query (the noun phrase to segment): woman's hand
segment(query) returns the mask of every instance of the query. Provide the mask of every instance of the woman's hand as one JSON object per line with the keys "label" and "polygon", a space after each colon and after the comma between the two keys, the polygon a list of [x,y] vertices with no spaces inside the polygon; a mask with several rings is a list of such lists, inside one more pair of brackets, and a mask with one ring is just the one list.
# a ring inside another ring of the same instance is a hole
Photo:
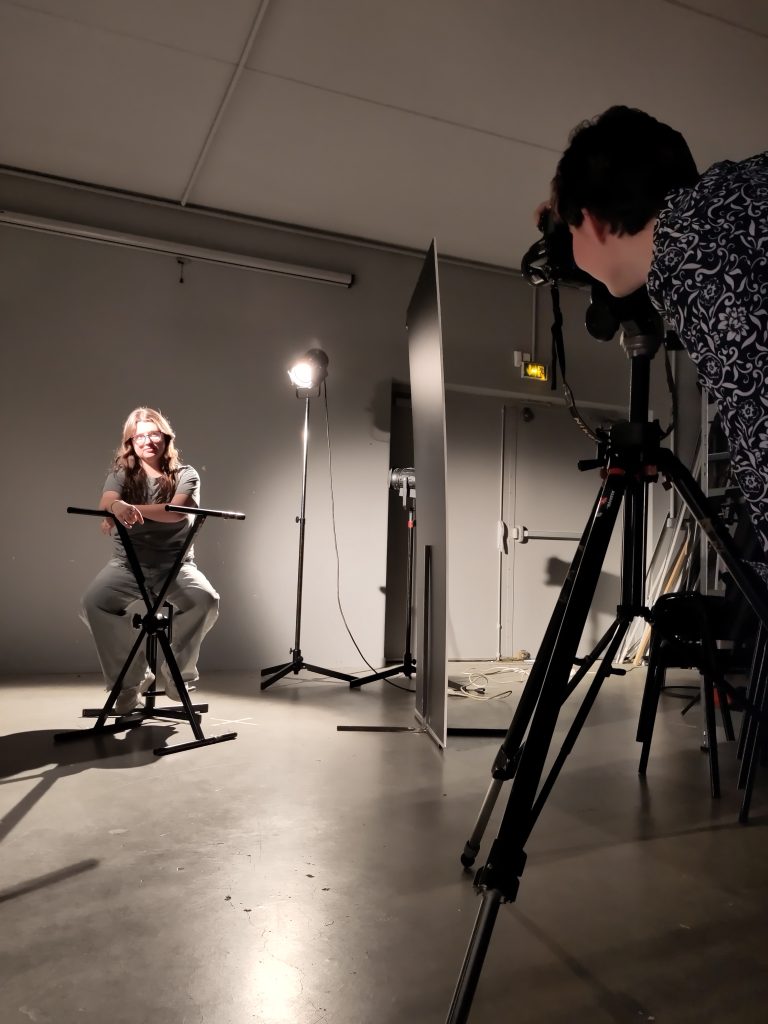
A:
{"label": "woman's hand", "polygon": [[129,504],[121,499],[117,499],[110,505],[110,510],[123,525],[129,528],[136,524],[142,524],[144,521],[141,511],[134,505]]}

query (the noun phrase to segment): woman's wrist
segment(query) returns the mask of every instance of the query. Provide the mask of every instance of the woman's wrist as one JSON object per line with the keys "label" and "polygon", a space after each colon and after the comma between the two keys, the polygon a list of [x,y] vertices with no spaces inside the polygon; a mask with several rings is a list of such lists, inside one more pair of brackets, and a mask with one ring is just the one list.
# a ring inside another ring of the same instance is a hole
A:
{"label": "woman's wrist", "polygon": [[123,500],[118,498],[119,499],[114,499],[109,508],[110,513],[113,513],[113,507],[116,502]]}

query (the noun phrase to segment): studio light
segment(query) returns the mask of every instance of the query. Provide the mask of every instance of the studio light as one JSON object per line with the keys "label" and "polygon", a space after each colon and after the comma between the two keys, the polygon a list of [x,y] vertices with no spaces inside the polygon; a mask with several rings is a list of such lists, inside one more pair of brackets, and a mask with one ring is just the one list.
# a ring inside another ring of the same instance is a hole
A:
{"label": "studio light", "polygon": [[317,389],[327,376],[329,360],[327,355],[322,349],[312,348],[299,361],[294,364],[288,372],[289,378],[291,382],[297,390],[302,391]]}

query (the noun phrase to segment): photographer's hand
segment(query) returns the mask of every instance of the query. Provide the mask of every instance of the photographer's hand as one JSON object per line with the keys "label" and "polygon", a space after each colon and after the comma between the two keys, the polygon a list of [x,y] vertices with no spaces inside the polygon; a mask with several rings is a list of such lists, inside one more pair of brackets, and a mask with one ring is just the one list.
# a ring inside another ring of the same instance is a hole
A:
{"label": "photographer's hand", "polygon": [[551,201],[547,200],[540,203],[536,208],[534,212],[534,222],[538,228],[542,216],[545,211],[551,211]]}

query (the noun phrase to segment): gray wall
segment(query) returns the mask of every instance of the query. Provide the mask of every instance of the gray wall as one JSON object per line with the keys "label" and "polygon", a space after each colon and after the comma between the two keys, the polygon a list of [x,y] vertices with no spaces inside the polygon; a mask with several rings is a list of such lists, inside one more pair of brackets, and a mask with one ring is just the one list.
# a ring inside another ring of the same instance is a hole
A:
{"label": "gray wall", "polygon": [[[209,520],[197,545],[199,563],[222,592],[222,617],[204,646],[202,668],[253,670],[284,658],[293,641],[302,404],[294,398],[285,373],[290,360],[314,344],[330,354],[329,390],[342,596],[351,628],[373,665],[382,661],[386,572],[390,399],[392,380],[408,381],[404,313],[419,270],[420,258],[349,242],[251,224],[0,174],[0,206],[19,211],[355,273],[355,285],[349,290],[224,267],[190,263],[180,285],[175,258],[0,228],[0,385],[7,496],[0,552],[5,587],[0,672],[93,671],[97,663],[86,631],[76,618],[79,594],[108,555],[95,521],[64,515],[67,504],[95,505],[126,413],[139,403],[159,406],[172,418],[184,456],[202,473],[203,504],[241,509],[249,516],[244,524]],[[530,348],[531,289],[511,275],[448,263],[441,268],[446,380],[465,386],[520,391],[518,372],[511,367],[511,349]],[[324,423],[320,401],[312,404],[302,647],[307,658],[330,667],[362,667],[338,615]],[[616,346],[597,346],[578,325],[585,299],[576,293],[565,295],[572,383],[580,399],[624,403],[627,364]],[[543,312],[540,333],[543,344],[549,319]]]}

